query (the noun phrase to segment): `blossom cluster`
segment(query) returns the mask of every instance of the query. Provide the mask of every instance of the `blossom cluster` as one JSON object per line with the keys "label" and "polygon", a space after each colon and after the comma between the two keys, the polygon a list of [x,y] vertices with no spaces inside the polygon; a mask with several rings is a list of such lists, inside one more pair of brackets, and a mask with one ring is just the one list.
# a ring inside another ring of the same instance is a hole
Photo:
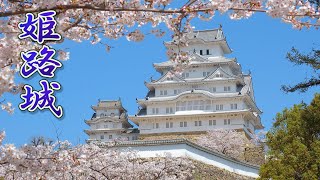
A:
{"label": "blossom cluster", "polygon": [[[102,148],[94,144],[88,144],[71,147],[70,143],[66,142],[57,142],[52,144],[26,145],[18,148],[11,144],[0,145],[0,177],[7,179],[16,179],[20,180],[37,179],[187,179],[191,177],[193,168],[192,161],[184,158],[172,158],[169,154],[165,157],[161,157],[150,159],[139,158],[137,152],[129,149],[121,151],[115,148],[109,147]],[[0,141],[1,143],[5,135],[2,131],[0,134]]]}
{"label": "blossom cluster", "polygon": [[234,158],[238,158],[243,154],[246,142],[242,135],[232,129],[228,130],[224,129],[217,129],[209,131],[208,130],[207,134],[200,138],[199,139],[197,143],[202,146],[209,148]]}

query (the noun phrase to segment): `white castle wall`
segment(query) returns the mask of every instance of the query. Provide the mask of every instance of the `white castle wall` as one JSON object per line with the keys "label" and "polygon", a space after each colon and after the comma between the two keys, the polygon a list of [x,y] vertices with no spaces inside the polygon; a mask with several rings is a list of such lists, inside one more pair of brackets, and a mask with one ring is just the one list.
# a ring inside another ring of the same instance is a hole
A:
{"label": "white castle wall", "polygon": [[127,143],[120,144],[113,147],[122,150],[126,150],[129,146],[131,150],[137,151],[137,153],[140,157],[144,158],[161,157],[165,157],[169,152],[171,156],[176,157],[187,157],[201,162],[207,164],[211,165],[227,170],[227,171],[242,175],[256,178],[260,176],[258,175],[259,167],[254,165],[232,159],[226,156],[213,151],[207,149],[185,140],[163,140],[161,141],[139,141],[126,144]]}

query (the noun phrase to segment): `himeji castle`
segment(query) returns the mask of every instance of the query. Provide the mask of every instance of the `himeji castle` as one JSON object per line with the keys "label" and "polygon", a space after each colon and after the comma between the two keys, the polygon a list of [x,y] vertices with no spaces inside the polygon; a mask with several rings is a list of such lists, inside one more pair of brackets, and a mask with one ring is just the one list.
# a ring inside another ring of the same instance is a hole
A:
{"label": "himeji castle", "polygon": [[[249,139],[255,131],[263,128],[260,117],[261,112],[255,102],[254,92],[252,82],[252,78],[250,74],[243,74],[241,67],[236,58],[226,58],[225,55],[232,52],[228,44],[221,28],[212,30],[195,31],[191,34],[188,34],[186,38],[187,47],[180,47],[180,50],[189,52],[193,55],[188,66],[179,74],[174,71],[174,63],[169,61],[153,64],[155,70],[161,74],[161,78],[148,82],[144,82],[149,91],[144,99],[136,99],[140,107],[138,113],[129,119],[139,126],[140,133],[140,137],[155,135],[159,135],[179,133],[199,133],[218,128],[229,129],[235,129],[244,132]],[[168,49],[172,49],[177,52],[178,48],[173,41],[164,44]]]}
{"label": "himeji castle", "polygon": [[[235,58],[227,58],[225,54],[230,54],[231,50],[221,29],[196,31],[187,35],[185,40],[188,45],[187,47],[180,47],[180,51],[187,51],[191,56],[191,60],[183,70],[179,72],[175,70],[175,64],[171,61],[152,64],[156,71],[160,73],[160,78],[145,83],[149,93],[143,98],[136,100],[139,106],[137,114],[129,117],[137,126],[132,126],[128,121],[127,112],[120,100],[113,101],[99,100],[98,104],[92,107],[94,113],[91,119],[85,121],[91,128],[85,131],[89,136],[88,143],[95,143],[100,147],[112,148],[125,151],[129,148],[135,151],[140,158],[155,158],[171,156],[176,157],[185,157],[235,173],[246,176],[255,178],[259,177],[259,166],[234,159],[210,149],[197,144],[195,140],[208,131],[216,129],[234,129],[242,133],[249,139],[253,138],[255,131],[263,128],[260,117],[261,112],[256,105],[251,75],[242,73],[242,68]],[[164,44],[168,49],[177,52],[178,48],[173,40]]]}
{"label": "himeji castle", "polygon": [[120,99],[118,100],[100,100],[96,106],[92,106],[94,113],[90,120],[86,120],[85,123],[90,126],[90,130],[85,130],[85,133],[90,137],[86,142],[94,141],[98,140],[102,142],[108,142],[116,140],[122,140],[126,141],[137,140],[138,136],[138,130],[131,125],[128,120],[127,110],[123,107]]}
{"label": "himeji castle", "polygon": [[[253,88],[251,74],[242,74],[242,69],[236,58],[228,58],[224,56],[232,52],[228,44],[221,28],[218,29],[210,30],[196,31],[186,36],[187,47],[180,47],[180,51],[188,51],[191,55],[191,60],[181,73],[177,73],[174,69],[175,64],[171,61],[162,62],[153,64],[156,71],[160,73],[160,78],[149,82],[145,82],[148,92],[145,98],[137,99],[139,106],[139,110],[137,114],[129,117],[134,123],[138,125],[139,130],[135,128],[128,122],[128,115],[120,100],[112,101],[99,101],[97,105],[91,107],[95,112],[90,120],[85,121],[91,128],[85,131],[89,136],[89,142],[95,140],[103,142],[113,141],[118,139],[130,141],[140,139],[148,139],[145,137],[155,137],[161,139],[160,135],[189,134],[201,134],[214,129],[234,129],[243,132],[250,139],[256,130],[263,128],[260,117],[261,112],[255,102],[254,92]],[[177,52],[178,48],[173,41],[164,43],[167,48]]]}

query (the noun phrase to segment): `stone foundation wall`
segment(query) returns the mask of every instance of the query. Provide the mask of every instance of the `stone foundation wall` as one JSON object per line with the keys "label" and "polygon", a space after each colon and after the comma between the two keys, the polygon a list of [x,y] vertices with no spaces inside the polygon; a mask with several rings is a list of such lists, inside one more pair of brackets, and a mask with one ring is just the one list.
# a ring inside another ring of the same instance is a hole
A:
{"label": "stone foundation wall", "polygon": [[265,156],[264,149],[261,147],[249,147],[251,148],[246,148],[244,154],[244,160],[247,162],[254,163],[252,164],[263,165],[261,164],[265,163]]}

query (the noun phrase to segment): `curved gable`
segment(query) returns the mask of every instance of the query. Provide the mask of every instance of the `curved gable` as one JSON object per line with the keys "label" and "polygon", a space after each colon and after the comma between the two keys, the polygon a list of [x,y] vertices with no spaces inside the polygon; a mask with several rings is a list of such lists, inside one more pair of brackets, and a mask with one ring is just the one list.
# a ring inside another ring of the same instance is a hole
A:
{"label": "curved gable", "polygon": [[177,75],[175,75],[177,74],[171,71],[168,71],[168,72],[161,77],[161,78],[156,81],[155,81],[151,83],[155,83],[166,82],[164,81],[169,82],[182,82],[186,80],[184,80]]}
{"label": "curved gable", "polygon": [[210,92],[203,90],[193,90],[189,91],[186,91],[182,93],[181,93],[173,98],[169,100],[184,100],[186,98],[195,97],[199,98],[199,96],[200,96],[205,99],[208,98],[214,97]]}
{"label": "curved gable", "polygon": [[236,76],[230,74],[225,71],[220,67],[218,68],[212,73],[203,79],[222,79],[235,78]]}

